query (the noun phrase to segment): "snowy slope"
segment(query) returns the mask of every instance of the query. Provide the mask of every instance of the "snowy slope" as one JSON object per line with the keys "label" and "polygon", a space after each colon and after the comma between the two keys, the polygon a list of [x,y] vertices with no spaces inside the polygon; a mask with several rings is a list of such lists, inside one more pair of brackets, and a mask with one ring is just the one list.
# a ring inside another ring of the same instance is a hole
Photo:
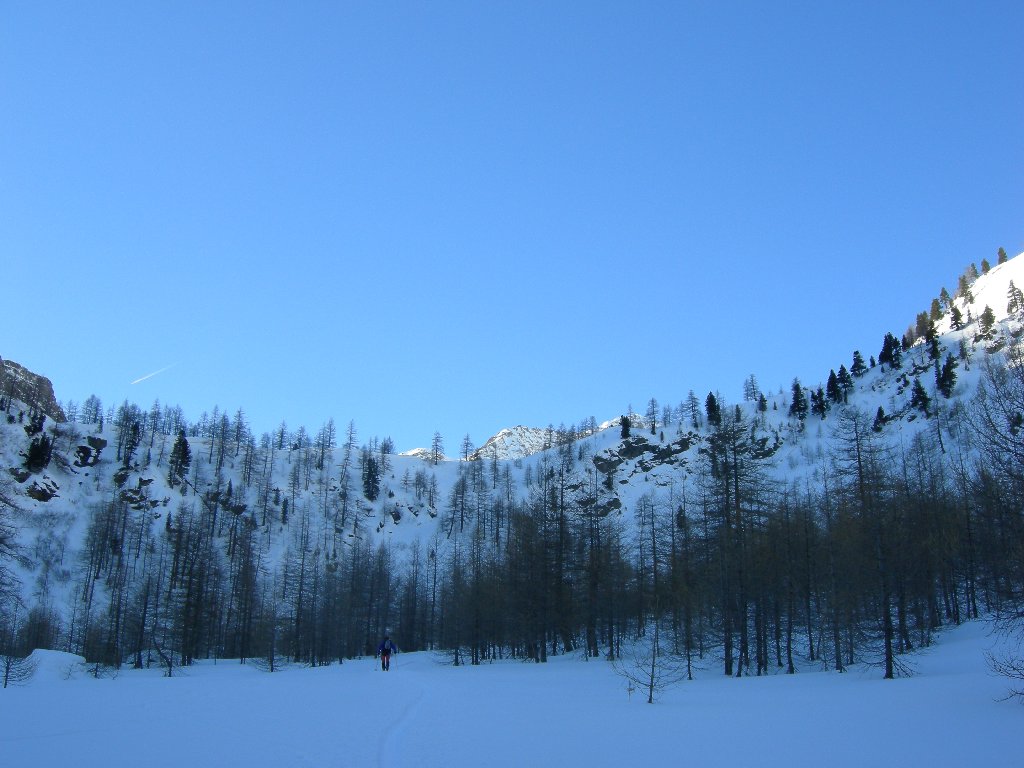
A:
{"label": "snowy slope", "polygon": [[104,768],[141,765],[157,768],[186,765],[273,768],[284,766],[460,767],[545,765],[586,766],[666,765],[811,767],[1012,765],[1019,750],[1020,706],[1004,700],[1004,682],[988,674],[983,654],[994,645],[985,623],[974,622],[940,635],[935,646],[910,658],[917,674],[890,682],[859,666],[842,675],[806,669],[797,675],[736,680],[698,670],[695,680],[671,688],[651,707],[639,692],[628,693],[625,682],[606,662],[560,657],[544,665],[509,662],[453,669],[427,653],[399,654],[386,675],[369,659],[321,668],[293,668],[270,675],[236,662],[199,662],[180,677],[162,679],[158,670],[125,670],[114,679],[92,679],[74,656],[38,651],[39,671],[27,685],[0,690],[0,747],[5,765]]}
{"label": "snowy slope", "polygon": [[[29,439],[15,405],[11,423],[0,424],[0,465],[18,475],[4,474],[10,493],[21,509],[15,520],[26,566],[17,568],[28,605],[44,600],[66,614],[90,514],[114,494],[146,512],[155,531],[182,504],[199,504],[195,492],[170,486],[166,461],[175,436],[159,435],[141,447],[132,466],[123,472],[115,456],[116,433],[109,421],[101,432],[97,424],[46,424],[56,441],[53,461],[45,470],[30,476],[21,471]],[[445,524],[448,501],[467,464],[453,459],[434,465],[418,453],[389,457],[376,501],[363,499],[357,469],[352,482],[354,502],[342,521],[337,506],[342,449],[335,447],[321,471],[299,487],[290,506],[293,520],[296,512],[307,514],[317,540],[327,542],[327,551],[365,540],[390,543],[398,561],[430,542],[445,548],[451,526]],[[981,359],[991,358],[1008,338],[1021,332],[1018,319],[1008,315],[1006,296],[1010,281],[1024,286],[1024,258],[1017,257],[979,277],[972,287],[973,302],[957,299],[968,325],[954,331],[945,317],[939,323],[943,348],[956,356],[964,351],[952,400],[936,394],[932,368],[922,342],[907,352],[900,371],[877,365],[855,380],[848,406],[873,416],[881,406],[889,418],[882,432],[893,445],[901,445],[922,430],[936,430],[936,422],[909,408],[910,384],[919,377],[937,406],[947,412],[956,402],[970,398],[977,384]],[[695,498],[698,453],[706,437],[706,428],[695,428],[686,417],[661,426],[655,435],[637,425],[629,442],[622,442],[616,418],[570,447],[574,488],[583,494],[596,487],[601,507],[631,527],[642,499],[675,507]],[[823,420],[810,414],[804,423],[787,416],[789,392],[766,394],[768,410],[760,414],[752,401],[738,404],[771,455],[770,471],[780,483],[796,483],[815,476],[832,442],[836,411]],[[274,501],[262,503],[259,482],[243,482],[243,452],[228,451],[222,472],[222,485],[232,484],[234,504],[243,504],[265,533],[261,538],[265,566],[274,568],[292,540],[292,526],[282,523],[292,472],[304,448],[286,447],[276,452],[267,472]],[[499,475],[488,475],[488,488],[527,499],[539,474],[562,460],[557,447],[541,451],[546,431],[517,426],[496,436],[487,444],[499,450]],[[201,494],[209,493],[215,482],[210,438],[189,436],[195,465],[192,480]],[[988,304],[998,320],[994,338],[978,340],[978,318]],[[80,460],[89,443],[107,442],[96,462]],[[866,340],[862,353],[867,360],[882,340]],[[822,386],[829,372],[821,371],[819,380],[803,379],[805,387]],[[837,352],[836,366],[851,365],[850,352]]]}
{"label": "snowy slope", "polygon": [[546,430],[538,428],[533,428],[520,425],[513,428],[502,429],[498,433],[487,440],[472,456],[476,459],[488,459],[511,460],[524,458],[529,455],[542,451],[550,442],[550,438],[546,434]]}

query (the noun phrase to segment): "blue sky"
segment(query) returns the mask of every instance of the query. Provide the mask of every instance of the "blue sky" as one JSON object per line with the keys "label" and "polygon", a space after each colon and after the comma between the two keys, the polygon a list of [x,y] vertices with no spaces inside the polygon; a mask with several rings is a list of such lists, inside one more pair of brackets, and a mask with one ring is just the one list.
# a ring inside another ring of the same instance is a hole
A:
{"label": "blue sky", "polygon": [[750,372],[768,389],[821,382],[857,349],[876,355],[885,331],[901,332],[970,263],[1024,251],[1024,87],[1019,41],[1024,5],[1018,2],[274,3],[18,3],[6,5],[0,30],[0,242],[5,305],[0,354],[52,378],[59,399],[179,403],[192,420],[211,408],[245,409],[256,431],[354,420],[361,439],[391,436],[400,450],[428,444],[437,429],[453,453],[467,432],[477,445],[504,426],[604,420],[656,397],[661,404],[716,389],[733,402]]}

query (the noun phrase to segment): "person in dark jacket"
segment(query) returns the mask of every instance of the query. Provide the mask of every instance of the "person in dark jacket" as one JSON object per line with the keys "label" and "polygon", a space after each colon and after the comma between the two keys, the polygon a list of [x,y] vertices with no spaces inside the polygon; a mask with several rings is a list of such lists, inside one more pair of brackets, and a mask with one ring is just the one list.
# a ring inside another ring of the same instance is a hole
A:
{"label": "person in dark jacket", "polygon": [[383,640],[378,647],[377,654],[380,658],[382,671],[389,671],[390,665],[390,657],[392,653],[397,653],[397,648],[390,640],[389,636],[385,636]]}

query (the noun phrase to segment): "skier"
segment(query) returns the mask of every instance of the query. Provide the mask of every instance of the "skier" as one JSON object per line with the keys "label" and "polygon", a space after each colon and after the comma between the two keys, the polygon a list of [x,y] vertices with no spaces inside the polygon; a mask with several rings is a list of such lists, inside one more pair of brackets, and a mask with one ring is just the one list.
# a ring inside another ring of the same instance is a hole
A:
{"label": "skier", "polygon": [[385,636],[383,640],[378,647],[376,655],[381,658],[381,665],[382,671],[389,671],[390,663],[390,657],[392,653],[397,653],[397,648],[390,640],[389,636]]}

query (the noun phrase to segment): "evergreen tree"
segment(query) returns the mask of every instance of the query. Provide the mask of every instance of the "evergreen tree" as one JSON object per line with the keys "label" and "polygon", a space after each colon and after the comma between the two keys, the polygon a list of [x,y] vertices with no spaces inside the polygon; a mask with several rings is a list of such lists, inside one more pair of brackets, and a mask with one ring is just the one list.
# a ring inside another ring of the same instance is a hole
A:
{"label": "evergreen tree", "polygon": [[[837,377],[844,404],[848,401],[849,394],[853,391],[854,385],[853,378],[850,373],[846,368],[845,365],[841,365]],[[863,360],[860,361],[863,365]]]}
{"label": "evergreen tree", "polygon": [[794,416],[802,421],[807,416],[808,410],[808,402],[806,396],[798,378],[794,378],[791,388],[792,397],[789,412],[790,417]]}
{"label": "evergreen tree", "polygon": [[1007,313],[1011,315],[1024,312],[1024,293],[1016,287],[1012,279],[1009,284],[1007,296],[1008,298]]}
{"label": "evergreen tree", "polygon": [[911,341],[911,344],[919,338],[926,336],[931,319],[928,312],[922,312],[917,315],[915,324],[913,337]]}
{"label": "evergreen tree", "polygon": [[884,336],[882,349],[878,357],[878,364],[887,364],[893,369],[899,369],[901,366],[901,348],[900,343],[892,333],[888,333]]}
{"label": "evergreen tree", "polygon": [[995,319],[994,312],[987,304],[979,319],[981,334],[982,337],[989,338],[992,334],[994,330]]}
{"label": "evergreen tree", "polygon": [[189,444],[185,433],[185,429],[181,428],[172,448],[169,460],[169,483],[173,488],[179,481],[183,481],[187,476],[191,463],[192,456]]}
{"label": "evergreen tree", "polygon": [[987,274],[990,270],[990,265],[987,259],[983,258],[981,262],[981,274]]}
{"label": "evergreen tree", "polygon": [[48,466],[52,458],[53,444],[53,440],[45,432],[33,438],[27,450],[25,465],[30,472],[37,472]]}
{"label": "evergreen tree", "polygon": [[839,379],[834,369],[830,371],[825,390],[829,400],[837,404],[843,401],[843,394],[839,383]]}
{"label": "evergreen tree", "polygon": [[955,370],[958,364],[952,354],[948,354],[941,368],[936,367],[936,384],[937,388],[947,399],[951,397],[956,383],[956,375]]}
{"label": "evergreen tree", "polygon": [[853,360],[851,372],[854,377],[859,377],[866,373],[867,369],[865,365],[864,360],[859,350],[855,350],[853,354]]}
{"label": "evergreen tree", "polygon": [[811,412],[816,415],[820,416],[821,420],[825,418],[829,407],[829,400],[823,389],[819,386],[816,390],[812,391],[811,396]]}
{"label": "evergreen tree", "polygon": [[709,392],[705,402],[705,410],[709,426],[716,427],[722,424],[721,412],[718,401],[714,394]]}
{"label": "evergreen tree", "polygon": [[930,361],[938,361],[941,355],[941,348],[938,339],[938,333],[936,328],[934,322],[930,322],[925,337]]}
{"label": "evergreen tree", "polygon": [[886,422],[886,418],[883,407],[879,406],[876,413],[872,428],[876,432],[880,432]]}
{"label": "evergreen tree", "polygon": [[952,299],[950,295],[945,287],[940,290],[939,300],[944,311],[948,311],[949,308],[952,304]]}
{"label": "evergreen tree", "polygon": [[379,463],[375,455],[370,450],[365,450],[363,455],[362,468],[363,491],[366,499],[370,501],[376,500],[379,494],[380,486]]}
{"label": "evergreen tree", "polygon": [[620,418],[620,437],[623,441],[630,437],[631,426],[631,422],[628,416],[622,415]]}
{"label": "evergreen tree", "polygon": [[997,264],[1004,264],[1007,260],[1007,255],[1003,247],[999,247],[997,255]]}
{"label": "evergreen tree", "polygon": [[958,286],[957,295],[964,299],[967,304],[973,303],[974,299],[973,294],[970,288],[970,284],[967,275],[961,275],[958,279]]}
{"label": "evergreen tree", "polygon": [[930,399],[919,378],[915,377],[910,402],[911,407],[916,408],[927,416],[930,404]]}
{"label": "evergreen tree", "polygon": [[955,330],[961,330],[963,327],[963,320],[961,311],[955,306],[951,306],[950,313],[951,327]]}

